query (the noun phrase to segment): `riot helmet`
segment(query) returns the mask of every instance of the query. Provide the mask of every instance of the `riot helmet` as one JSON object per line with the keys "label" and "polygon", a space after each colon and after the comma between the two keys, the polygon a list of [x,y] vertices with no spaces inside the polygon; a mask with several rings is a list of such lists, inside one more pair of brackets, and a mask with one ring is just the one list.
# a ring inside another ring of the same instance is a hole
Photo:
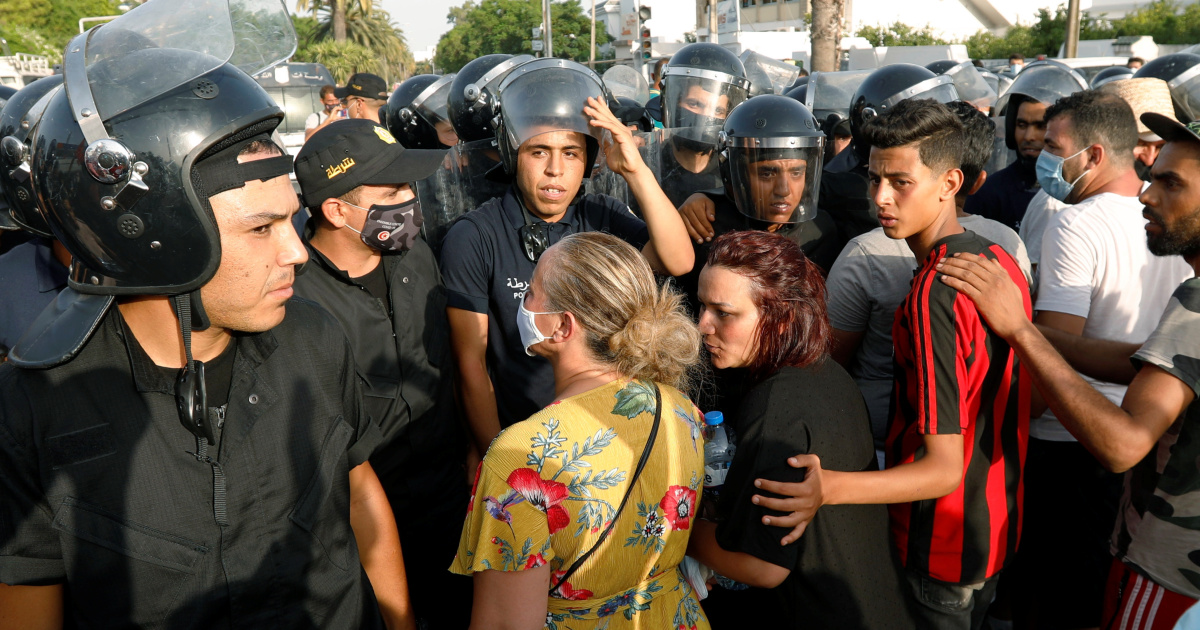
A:
{"label": "riot helmet", "polygon": [[954,64],[943,73],[953,79],[955,88],[960,100],[970,103],[984,113],[988,113],[994,105],[998,99],[997,93],[982,74],[970,61]]}
{"label": "riot helmet", "polygon": [[583,134],[586,141],[587,165],[583,177],[589,177],[599,151],[601,132],[583,112],[588,96],[607,103],[607,96],[600,76],[585,66],[572,61],[555,58],[544,58],[528,62],[511,71],[500,84],[493,112],[497,144],[504,171],[511,176],[516,174],[519,147],[533,137],[553,131],[569,131]]}
{"label": "riot helmet", "polygon": [[835,127],[848,119],[853,95],[864,80],[874,71],[872,69],[846,72],[816,72],[811,75],[804,103],[809,110],[816,116],[827,136],[831,136]]}
{"label": "riot helmet", "polygon": [[849,116],[852,134],[855,139],[853,144],[854,154],[861,163],[867,163],[870,147],[859,140],[862,127],[867,121],[886,112],[897,103],[911,99],[931,99],[941,103],[948,103],[959,99],[950,76],[938,75],[923,67],[912,64],[894,64],[874,70],[862,81],[852,98]]}
{"label": "riot helmet", "polygon": [[643,106],[650,100],[649,85],[641,73],[628,66],[620,65],[615,65],[603,73],[602,77],[603,85],[616,98],[626,98]]}
{"label": "riot helmet", "polygon": [[515,67],[534,58],[529,55],[489,54],[473,60],[460,69],[451,84],[447,105],[450,120],[460,140],[466,142],[494,139],[495,134],[493,123],[493,111],[498,87],[505,76]]}
{"label": "riot helmet", "polygon": [[381,114],[384,124],[392,134],[404,147],[412,149],[445,149],[451,146],[440,141],[437,124],[449,124],[447,101],[455,74],[441,76],[426,74],[412,77],[400,84],[389,98]]}
{"label": "riot helmet", "polygon": [[215,193],[213,182],[200,180],[195,164],[236,142],[272,132],[284,117],[280,108],[250,76],[291,56],[297,42],[289,17],[279,0],[197,0],[183,4],[152,0],[113,21],[75,37],[65,49],[64,88],[51,93],[35,132],[31,164],[35,195],[54,234],[74,257],[68,284],[77,292],[108,295],[178,295],[196,290],[214,275],[220,263],[220,239],[208,197]]}
{"label": "riot helmet", "polygon": [[944,60],[938,60],[925,65],[925,68],[938,75],[944,74],[949,70],[959,64],[958,60],[946,59]]}
{"label": "riot helmet", "polygon": [[0,86],[0,108],[4,107],[7,101],[13,97],[19,90],[9,86]]}
{"label": "riot helmet", "polygon": [[996,104],[996,108],[1005,118],[1005,140],[1009,149],[1017,150],[1015,135],[1017,109],[1022,101],[1031,100],[1051,105],[1061,98],[1082,90],[1087,89],[1087,83],[1079,73],[1062,63],[1051,60],[1040,60],[1028,64],[1017,76],[1013,83]]}
{"label": "riot helmet", "polygon": [[722,178],[726,191],[733,199],[740,212],[750,218],[777,224],[807,221],[816,216],[818,195],[825,140],[815,117],[805,106],[793,99],[778,95],[765,95],[750,100],[734,109],[726,120],[719,137],[719,144]]}
{"label": "riot helmet", "polygon": [[1186,123],[1200,118],[1200,55],[1180,52],[1161,56],[1145,64],[1134,74],[1132,78],[1158,78],[1167,82],[1174,102],[1177,119]]}
{"label": "riot helmet", "polygon": [[690,44],[678,50],[664,70],[662,81],[662,111],[664,129],[686,128],[694,130],[690,139],[709,147],[714,146],[719,132],[727,115],[747,97],[750,84],[742,61],[730,51],[716,44],[704,42]]}
{"label": "riot helmet", "polygon": [[807,97],[808,87],[807,83],[798,86],[789,88],[783,95],[796,101],[802,104],[806,103]]}
{"label": "riot helmet", "polygon": [[636,131],[648,133],[654,130],[654,122],[644,106],[631,97],[618,96],[608,104],[611,111],[622,123],[628,126],[632,125],[637,127]]}
{"label": "riot helmet", "polygon": [[8,100],[0,112],[0,190],[4,191],[0,200],[6,207],[0,213],[0,229],[21,229],[43,237],[51,237],[50,227],[37,206],[32,185],[30,161],[32,134],[48,101],[47,94],[61,87],[63,79],[62,75],[52,75],[40,79],[24,87]]}
{"label": "riot helmet", "polygon": [[1107,83],[1114,81],[1132,78],[1134,74],[1134,70],[1125,66],[1114,66],[1100,70],[1091,80],[1090,88],[1096,88]]}
{"label": "riot helmet", "polygon": [[783,94],[795,81],[799,74],[799,68],[794,65],[768,57],[754,51],[747,49],[738,57],[743,63],[750,85],[750,96],[757,96],[763,94]]}

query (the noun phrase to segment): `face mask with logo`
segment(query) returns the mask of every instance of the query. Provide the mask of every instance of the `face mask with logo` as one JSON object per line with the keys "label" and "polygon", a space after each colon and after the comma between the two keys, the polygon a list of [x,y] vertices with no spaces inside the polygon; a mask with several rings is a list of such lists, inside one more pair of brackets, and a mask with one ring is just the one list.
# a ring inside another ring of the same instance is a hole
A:
{"label": "face mask with logo", "polygon": [[366,211],[367,215],[362,232],[348,225],[344,226],[360,235],[361,240],[368,246],[381,251],[404,251],[411,248],[420,231],[423,221],[419,200],[415,198],[401,204],[387,205],[376,204],[366,208],[347,202],[343,202]]}
{"label": "face mask with logo", "polygon": [[528,356],[536,356],[530,351],[531,347],[548,339],[546,338],[538,328],[535,321],[535,316],[541,314],[557,314],[563,311],[541,312],[531,312],[525,308],[524,298],[520,299],[517,323],[522,344]]}
{"label": "face mask with logo", "polygon": [[1035,170],[1038,182],[1048,195],[1060,201],[1065,202],[1079,180],[1090,171],[1084,170],[1073,182],[1067,182],[1063,176],[1063,166],[1065,161],[1073,158],[1085,152],[1087,147],[1068,157],[1060,157],[1043,150],[1037,160]]}

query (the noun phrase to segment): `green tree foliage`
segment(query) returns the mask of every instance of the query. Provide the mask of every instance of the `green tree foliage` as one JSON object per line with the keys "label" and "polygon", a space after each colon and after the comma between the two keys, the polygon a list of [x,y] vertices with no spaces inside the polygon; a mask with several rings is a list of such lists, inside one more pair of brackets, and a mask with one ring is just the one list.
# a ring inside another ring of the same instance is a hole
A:
{"label": "green tree foliage", "polygon": [[1032,55],[1035,48],[1030,27],[1018,24],[1010,28],[1004,37],[997,36],[986,30],[981,30],[969,37],[963,42],[966,46],[970,57],[976,59],[1006,59],[1012,54]]}
{"label": "green tree foliage", "polygon": [[[389,82],[406,78],[412,74],[415,63],[402,30],[394,24],[386,11],[378,10],[368,13],[363,10],[362,5],[355,2],[346,13],[346,41],[356,43],[368,49],[379,58],[380,74]],[[334,39],[332,19],[327,19],[320,21],[312,34],[316,41]]]}
{"label": "green tree foliage", "polygon": [[[542,24],[541,3],[534,0],[468,0],[464,5],[450,8],[448,20],[453,26],[438,42],[435,66],[445,72],[455,72],[468,62],[482,55],[496,53],[519,54],[531,54],[531,29]],[[554,56],[586,62],[589,54],[590,36],[590,18],[583,12],[579,0],[551,2],[553,49]],[[596,38],[597,48],[611,40],[605,29],[597,27]]]}
{"label": "green tree foliage", "polygon": [[865,38],[874,46],[906,46],[929,45],[945,45],[951,43],[936,36],[930,25],[917,28],[898,21],[890,25],[879,25],[862,27],[856,35]]}
{"label": "green tree foliage", "polygon": [[[50,2],[43,0],[0,0],[0,36],[6,38],[13,52],[25,52],[48,55],[58,61],[70,38],[79,33],[79,18],[115,15],[120,13],[117,7],[120,0],[54,0]],[[84,27],[91,28],[96,23],[87,23]]]}
{"label": "green tree foliage", "polygon": [[[1037,19],[1030,28],[1034,54],[1044,54],[1053,57],[1058,55],[1060,47],[1064,44],[1066,37],[1067,11],[1065,5],[1059,5],[1052,14],[1047,8],[1038,9]],[[1084,11],[1080,17],[1080,40],[1110,39],[1116,36],[1111,24],[1102,17],[1096,18]]]}
{"label": "green tree foliage", "polygon": [[1124,18],[1113,22],[1113,26],[1118,36],[1150,35],[1159,44],[1192,44],[1200,42],[1200,4],[1190,3],[1184,7],[1174,0],[1154,0],[1153,2],[1127,14]]}
{"label": "green tree foliage", "polygon": [[361,45],[351,41],[339,43],[332,39],[325,39],[314,44],[308,48],[309,59],[304,60],[323,64],[331,73],[338,85],[344,85],[350,76],[358,72],[381,73],[380,60],[372,51]]}

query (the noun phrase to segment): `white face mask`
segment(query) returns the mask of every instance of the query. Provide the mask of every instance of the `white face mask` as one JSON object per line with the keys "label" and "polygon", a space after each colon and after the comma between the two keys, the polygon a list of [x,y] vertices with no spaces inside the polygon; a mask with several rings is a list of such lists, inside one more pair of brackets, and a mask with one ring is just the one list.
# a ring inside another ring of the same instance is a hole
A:
{"label": "white face mask", "polygon": [[539,314],[557,314],[564,311],[539,312],[532,312],[526,309],[524,303],[524,297],[519,301],[519,309],[517,321],[520,338],[528,356],[536,356],[530,350],[532,346],[547,340],[536,325],[535,316]]}

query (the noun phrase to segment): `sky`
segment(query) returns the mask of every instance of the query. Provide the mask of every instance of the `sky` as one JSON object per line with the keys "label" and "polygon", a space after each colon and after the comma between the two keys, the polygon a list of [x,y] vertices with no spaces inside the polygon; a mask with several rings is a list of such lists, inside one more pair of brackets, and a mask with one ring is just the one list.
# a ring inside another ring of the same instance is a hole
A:
{"label": "sky", "polygon": [[389,13],[393,20],[403,31],[412,51],[424,51],[427,47],[436,45],[442,34],[449,30],[450,26],[445,20],[450,6],[460,6],[466,0],[375,0],[378,6]]}

